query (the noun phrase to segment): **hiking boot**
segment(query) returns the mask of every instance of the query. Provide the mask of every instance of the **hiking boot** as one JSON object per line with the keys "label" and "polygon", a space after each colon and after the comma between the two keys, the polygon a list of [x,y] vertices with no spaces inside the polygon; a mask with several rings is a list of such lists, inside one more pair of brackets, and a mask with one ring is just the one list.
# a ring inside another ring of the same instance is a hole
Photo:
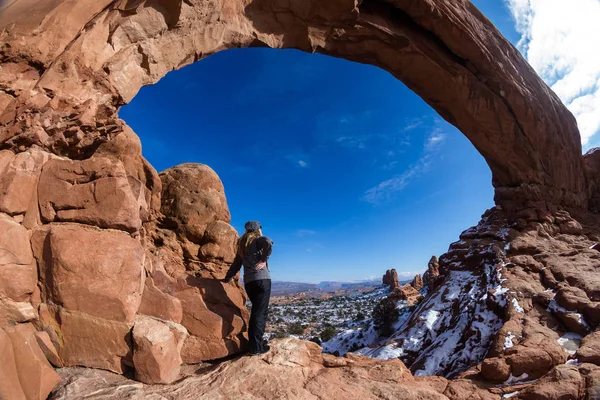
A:
{"label": "hiking boot", "polygon": [[250,351],[247,353],[251,356],[257,355],[261,355],[266,353],[270,351],[270,346],[265,344],[264,343],[262,350],[260,351]]}

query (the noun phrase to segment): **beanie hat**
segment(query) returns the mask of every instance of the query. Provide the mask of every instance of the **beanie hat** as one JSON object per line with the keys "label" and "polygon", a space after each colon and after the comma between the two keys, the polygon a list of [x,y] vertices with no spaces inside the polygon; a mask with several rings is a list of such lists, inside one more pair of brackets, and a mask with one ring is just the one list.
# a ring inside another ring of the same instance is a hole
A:
{"label": "beanie hat", "polygon": [[249,221],[245,223],[245,228],[247,232],[251,232],[256,231],[262,228],[260,222],[256,221]]}

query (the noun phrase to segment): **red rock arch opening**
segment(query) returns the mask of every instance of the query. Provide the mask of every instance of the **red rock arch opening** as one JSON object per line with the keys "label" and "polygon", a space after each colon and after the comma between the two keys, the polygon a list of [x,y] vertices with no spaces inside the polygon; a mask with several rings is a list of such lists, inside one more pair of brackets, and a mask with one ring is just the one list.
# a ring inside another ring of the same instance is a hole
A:
{"label": "red rock arch opening", "polygon": [[[471,3],[341,0],[325,5],[308,2],[270,2],[266,1],[206,2],[163,0],[140,1],[98,2],[92,7],[82,4],[65,13],[66,3],[35,3],[32,11],[15,2],[6,9],[0,22],[5,27],[3,57],[11,77],[21,77],[19,85],[4,96],[3,146],[40,144],[75,157],[89,157],[99,142],[107,140],[119,130],[118,106],[131,100],[141,86],[155,82],[168,72],[225,48],[250,46],[291,47],[375,65],[390,72],[418,94],[444,118],[462,131],[482,154],[492,170],[497,202],[509,208],[523,208],[525,202],[540,200],[573,206],[585,206],[584,181],[579,134],[573,117],[516,51]],[[47,113],[41,110],[51,102],[61,105],[51,117],[76,130],[77,126],[66,117],[75,112],[103,125],[104,130],[75,134],[86,138],[73,145],[70,139],[41,138],[31,134],[31,125],[46,133],[43,123]]]}

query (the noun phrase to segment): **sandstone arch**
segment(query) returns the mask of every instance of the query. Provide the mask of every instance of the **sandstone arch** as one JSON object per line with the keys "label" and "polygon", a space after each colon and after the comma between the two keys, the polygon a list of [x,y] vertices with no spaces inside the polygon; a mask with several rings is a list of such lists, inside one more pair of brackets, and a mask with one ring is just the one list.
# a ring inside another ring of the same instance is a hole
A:
{"label": "sandstone arch", "polygon": [[[131,100],[142,86],[154,83],[167,73],[225,48],[251,46],[290,47],[380,66],[404,82],[450,122],[458,127],[483,155],[491,169],[498,207],[485,213],[479,226],[468,229],[439,260],[439,276],[429,281],[431,291],[409,320],[413,324],[394,334],[392,346],[420,336],[421,340],[406,359],[413,369],[450,376],[482,361],[484,378],[503,382],[509,374],[540,376],[557,366],[581,377],[590,371],[563,365],[567,358],[548,323],[585,334],[600,325],[600,286],[597,251],[591,247],[600,239],[597,221],[591,214],[599,205],[598,151],[581,157],[580,139],[574,118],[493,25],[466,0],[132,0],[7,0],[0,4],[0,329],[10,333],[1,346],[17,348],[37,330],[54,365],[84,365],[118,372],[157,355],[141,328],[159,326],[169,365],[202,360],[218,358],[239,351],[247,318],[241,287],[218,282],[232,256],[236,234],[230,224],[222,183],[207,166],[182,165],[160,177],[142,156],[139,139],[118,117],[119,107]],[[127,284],[117,288],[108,276],[115,257]],[[12,373],[9,396],[22,390],[12,360],[0,374]],[[453,398],[470,398],[471,385],[459,381],[450,392]],[[176,374],[140,369],[150,382],[170,380]],[[429,314],[441,315],[439,328],[425,330]],[[120,252],[96,251],[93,244],[111,242]],[[134,340],[140,340],[139,362],[132,355],[132,327]],[[581,354],[593,360],[594,336]],[[454,344],[441,335],[449,325],[454,329]],[[105,339],[93,347],[81,332]],[[94,287],[87,288],[86,273],[94,267]],[[50,369],[41,365],[49,385],[56,381]],[[185,206],[196,201],[205,208],[201,214]],[[81,301],[88,298],[101,299],[97,308]],[[482,315],[494,320],[493,326],[484,327]],[[6,325],[15,323],[23,333],[18,335]],[[577,210],[577,222],[563,209]],[[544,359],[543,369],[529,360]],[[548,289],[557,293],[557,301],[548,296]],[[464,387],[463,397],[452,392]]]}
{"label": "sandstone arch", "polygon": [[[141,86],[155,82],[167,73],[225,48],[250,46],[291,47],[310,52],[315,51],[381,67],[403,81],[446,119],[460,129],[483,155],[492,171],[497,202],[520,208],[519,200],[540,200],[572,206],[583,206],[586,200],[579,134],[573,117],[518,53],[469,1],[337,0],[324,5],[320,2],[256,0],[252,1],[132,0],[89,2],[56,1],[48,2],[13,0],[5,5],[0,21],[3,32],[4,85],[1,147],[36,144],[76,157],[88,157],[100,141],[108,140],[119,130],[118,107],[132,99]],[[52,115],[52,124],[74,125],[66,116],[85,109],[86,117],[109,127],[103,132],[81,132],[86,139],[73,145],[30,133],[33,128],[48,132],[43,123],[50,100],[61,105]]]}

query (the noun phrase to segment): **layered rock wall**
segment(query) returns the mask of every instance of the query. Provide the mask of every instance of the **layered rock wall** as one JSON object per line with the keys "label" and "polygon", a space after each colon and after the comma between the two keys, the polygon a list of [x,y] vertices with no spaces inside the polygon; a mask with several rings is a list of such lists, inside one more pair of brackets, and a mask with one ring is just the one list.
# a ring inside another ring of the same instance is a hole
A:
{"label": "layered rock wall", "polygon": [[0,186],[4,188],[0,198],[0,328],[8,337],[3,346],[15,353],[15,363],[7,362],[2,371],[2,382],[11,382],[3,398],[37,398],[44,398],[58,381],[47,359],[57,367],[83,366],[123,373],[135,367],[138,379],[151,383],[168,383],[177,379],[180,364],[220,358],[240,351],[245,344],[244,332],[247,322],[246,297],[239,283],[225,284],[221,282],[234,256],[237,233],[229,224],[230,217],[222,184],[214,171],[203,165],[185,165],[167,170],[160,176],[142,159],[139,143],[131,133],[121,133],[114,141],[100,147],[95,156],[82,160],[73,160],[48,153],[35,145],[20,154],[5,150],[1,152]]}

